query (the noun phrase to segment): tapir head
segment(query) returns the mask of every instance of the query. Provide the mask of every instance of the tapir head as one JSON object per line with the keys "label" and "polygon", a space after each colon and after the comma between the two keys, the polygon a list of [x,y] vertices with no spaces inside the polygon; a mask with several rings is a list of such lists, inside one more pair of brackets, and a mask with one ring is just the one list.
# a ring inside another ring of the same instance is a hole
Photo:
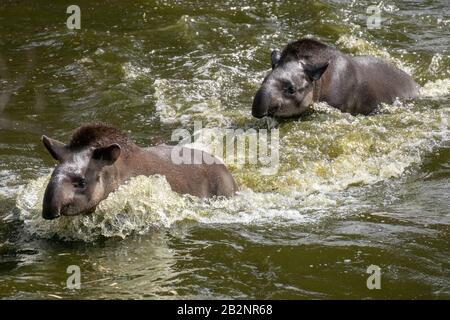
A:
{"label": "tapir head", "polygon": [[74,149],[58,141],[43,136],[42,139],[44,145],[52,156],[58,163],[52,174],[44,195],[42,215],[44,219],[55,219],[62,215],[71,216],[91,213],[100,201],[106,198],[108,194],[117,187],[118,170],[116,164],[121,154],[121,147],[116,143],[103,147],[96,147],[90,146]]}
{"label": "tapir head", "polygon": [[328,63],[316,64],[311,64],[303,60],[282,57],[280,50],[274,50],[271,54],[272,71],[266,77],[254,98],[252,108],[252,115],[257,118],[261,118],[265,116],[284,118],[294,117],[299,116],[306,111],[313,102],[313,83],[319,79],[327,68]]}

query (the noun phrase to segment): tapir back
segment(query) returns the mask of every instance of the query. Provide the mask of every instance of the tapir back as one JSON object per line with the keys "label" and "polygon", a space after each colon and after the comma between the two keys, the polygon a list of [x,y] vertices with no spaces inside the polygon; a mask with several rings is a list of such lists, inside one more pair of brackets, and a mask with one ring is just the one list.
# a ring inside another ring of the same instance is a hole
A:
{"label": "tapir back", "polygon": [[366,96],[369,101],[365,101],[376,107],[381,103],[391,103],[397,98],[404,99],[408,99],[417,97],[419,92],[419,85],[404,71],[378,58],[367,56],[358,56],[353,58],[356,68],[358,76],[357,80],[360,85],[360,87],[365,89],[360,91],[361,95]]}

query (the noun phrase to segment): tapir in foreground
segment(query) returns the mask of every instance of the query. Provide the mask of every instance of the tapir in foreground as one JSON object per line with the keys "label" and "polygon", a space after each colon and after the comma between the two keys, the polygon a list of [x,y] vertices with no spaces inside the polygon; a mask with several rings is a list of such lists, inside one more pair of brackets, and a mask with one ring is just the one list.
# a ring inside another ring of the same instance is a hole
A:
{"label": "tapir in foreground", "polygon": [[[188,194],[200,197],[224,196],[229,197],[234,195],[238,188],[234,179],[223,163],[209,154],[199,150],[195,150],[177,146],[158,146],[147,148],[140,148],[124,133],[114,127],[103,124],[87,124],[76,129],[67,145],[61,142],[42,136],[43,143],[49,152],[59,163],[53,172],[44,194],[42,216],[46,219],[55,219],[62,215],[69,216],[92,213],[97,205],[129,178],[140,175],[150,176],[156,174],[165,176],[173,191],[183,194]],[[188,152],[198,158],[188,163],[175,161],[173,156],[182,151]]]}
{"label": "tapir in foreground", "polygon": [[261,118],[265,116],[280,118],[298,117],[306,111],[313,102],[323,101],[343,112],[367,115],[373,113],[381,103],[391,103],[397,98],[408,99],[417,97],[419,90],[418,84],[406,73],[392,65],[380,59],[369,56],[349,56],[332,47],[313,39],[302,39],[288,44],[282,51],[276,50],[272,51],[271,56],[272,71],[267,75],[254,98],[252,108],[252,115],[257,118]]}

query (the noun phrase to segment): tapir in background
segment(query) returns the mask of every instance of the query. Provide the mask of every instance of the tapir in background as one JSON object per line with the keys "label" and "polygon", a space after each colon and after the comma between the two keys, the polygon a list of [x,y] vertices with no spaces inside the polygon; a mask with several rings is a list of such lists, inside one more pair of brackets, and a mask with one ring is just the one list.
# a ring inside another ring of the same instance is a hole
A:
{"label": "tapir in background", "polygon": [[265,116],[280,118],[298,117],[306,111],[313,102],[323,101],[340,110],[355,115],[360,114],[367,115],[373,113],[381,103],[391,103],[397,98],[408,99],[417,97],[419,90],[419,86],[408,74],[394,66],[380,59],[369,56],[349,56],[332,47],[313,39],[302,39],[288,44],[282,51],[276,50],[272,51],[271,56],[272,71],[267,75],[254,98],[252,108],[252,115],[257,118],[261,118]]}

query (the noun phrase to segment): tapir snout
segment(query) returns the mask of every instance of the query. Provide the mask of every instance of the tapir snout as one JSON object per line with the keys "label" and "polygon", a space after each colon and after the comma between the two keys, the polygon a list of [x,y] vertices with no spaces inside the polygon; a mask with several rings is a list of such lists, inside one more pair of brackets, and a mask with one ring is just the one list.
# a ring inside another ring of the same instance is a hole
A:
{"label": "tapir snout", "polygon": [[270,100],[270,96],[268,91],[263,87],[261,87],[257,92],[254,98],[254,100],[252,106],[252,115],[257,118],[261,118],[267,115],[269,107]]}
{"label": "tapir snout", "polygon": [[69,196],[67,193],[67,189],[64,181],[56,181],[53,177],[47,186],[44,196],[42,215],[44,219],[50,220],[55,219],[65,214],[65,207],[69,200]]}

